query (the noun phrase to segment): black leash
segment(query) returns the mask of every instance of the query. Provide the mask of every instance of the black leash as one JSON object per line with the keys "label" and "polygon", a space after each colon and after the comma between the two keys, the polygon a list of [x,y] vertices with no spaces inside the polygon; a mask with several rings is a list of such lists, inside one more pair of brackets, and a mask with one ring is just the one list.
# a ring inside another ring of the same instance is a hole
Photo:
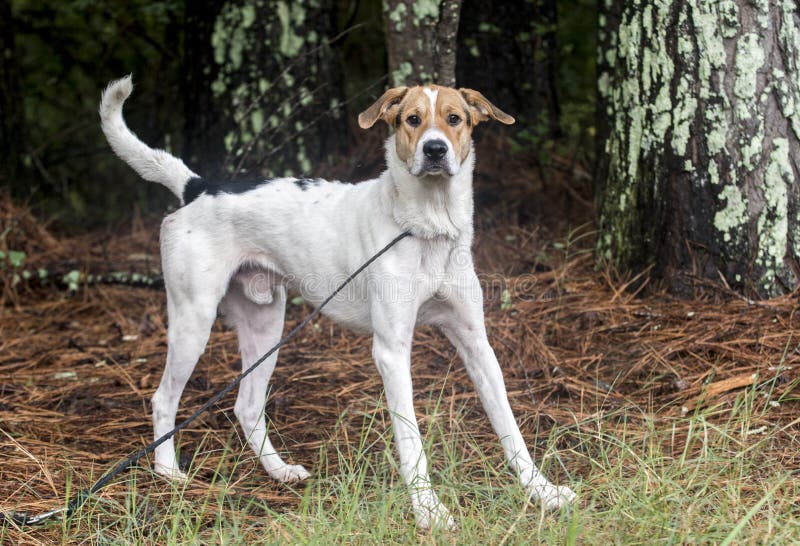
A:
{"label": "black leash", "polygon": [[82,490],[69,500],[66,507],[52,510],[44,513],[32,516],[20,512],[12,513],[0,513],[0,525],[10,521],[21,526],[38,524],[58,514],[65,513],[65,517],[70,517],[92,495],[105,486],[115,477],[129,468],[140,459],[153,451],[160,445],[186,427],[233,389],[265,360],[294,337],[301,330],[346,286],[365,269],[398,242],[411,234],[406,231],[396,237],[362,265],[345,280],[301,322],[266,353],[247,369],[242,372],[224,388],[211,398],[189,417],[176,426],[172,430],[118,464],[94,483],[91,487]]}

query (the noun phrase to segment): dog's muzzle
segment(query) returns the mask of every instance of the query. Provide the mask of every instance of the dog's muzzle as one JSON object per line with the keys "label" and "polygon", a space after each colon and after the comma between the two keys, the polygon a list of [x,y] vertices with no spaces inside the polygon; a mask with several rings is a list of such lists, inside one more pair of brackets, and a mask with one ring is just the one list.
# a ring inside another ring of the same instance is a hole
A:
{"label": "dog's muzzle", "polygon": [[439,139],[433,139],[423,143],[423,152],[424,160],[420,174],[429,175],[439,175],[445,173],[452,175],[449,171],[446,157],[449,149],[447,143]]}

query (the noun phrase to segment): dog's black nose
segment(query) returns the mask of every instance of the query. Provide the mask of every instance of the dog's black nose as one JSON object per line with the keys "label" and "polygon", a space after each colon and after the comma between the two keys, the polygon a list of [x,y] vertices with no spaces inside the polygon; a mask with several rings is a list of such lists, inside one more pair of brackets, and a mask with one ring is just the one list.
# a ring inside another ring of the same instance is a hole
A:
{"label": "dog's black nose", "polygon": [[448,150],[447,144],[441,140],[428,140],[423,146],[423,152],[426,157],[432,160],[439,160],[444,157]]}

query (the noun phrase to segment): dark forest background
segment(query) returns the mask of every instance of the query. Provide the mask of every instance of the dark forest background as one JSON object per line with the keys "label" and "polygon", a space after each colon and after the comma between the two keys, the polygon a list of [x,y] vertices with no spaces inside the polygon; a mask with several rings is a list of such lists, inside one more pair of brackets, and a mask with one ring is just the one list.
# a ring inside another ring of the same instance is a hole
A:
{"label": "dark forest background", "polygon": [[[125,109],[129,124],[148,144],[169,149],[203,175],[227,178],[290,174],[361,180],[381,171],[384,128],[367,132],[358,129],[355,116],[387,87],[404,79],[441,79],[403,65],[412,47],[403,41],[424,40],[424,2],[360,0],[285,2],[89,1],[42,2],[25,0],[0,0],[0,105],[2,124],[0,181],[13,196],[69,232],[124,225],[134,215],[160,214],[175,201],[164,188],[143,182],[109,150],[100,130],[96,110],[101,90],[111,80],[132,72],[136,88]],[[476,184],[480,202],[514,202],[508,213],[529,221],[548,208],[544,197],[563,194],[591,200],[588,177],[575,175],[594,162],[596,6],[594,0],[517,0],[493,4],[471,0],[463,0],[455,38],[456,86],[476,88],[519,120],[512,128],[481,127],[476,131],[479,170]],[[501,180],[506,160],[515,164],[514,181]]]}

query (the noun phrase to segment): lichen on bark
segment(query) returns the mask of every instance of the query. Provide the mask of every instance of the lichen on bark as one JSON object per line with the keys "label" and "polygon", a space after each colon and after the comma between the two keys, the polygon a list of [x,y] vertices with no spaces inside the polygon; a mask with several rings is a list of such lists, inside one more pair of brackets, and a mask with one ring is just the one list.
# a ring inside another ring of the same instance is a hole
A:
{"label": "lichen on bark", "polygon": [[286,175],[309,175],[323,167],[327,158],[334,157],[342,142],[336,123],[343,95],[336,55],[326,40],[334,34],[332,11],[334,7],[331,1],[309,0],[296,1],[264,0],[255,3],[244,0],[231,0],[224,3],[216,19],[211,37],[215,79],[209,84],[215,100],[223,104],[222,116],[226,122],[222,140],[227,153],[225,168],[228,174],[240,176],[244,174],[263,176]]}
{"label": "lichen on bark", "polygon": [[456,41],[460,12],[461,0],[383,0],[384,17],[387,28],[387,50],[391,85],[396,86],[435,83],[447,86],[455,86]]}
{"label": "lichen on bark", "polygon": [[597,185],[599,223],[598,256],[624,269],[639,269],[651,265],[679,292],[686,292],[691,276],[724,277],[732,287],[765,296],[792,289],[797,283],[797,241],[799,188],[797,158],[800,152],[800,12],[791,0],[749,2],[744,0],[653,0],[648,2],[602,3],[598,57],[600,156]]}

